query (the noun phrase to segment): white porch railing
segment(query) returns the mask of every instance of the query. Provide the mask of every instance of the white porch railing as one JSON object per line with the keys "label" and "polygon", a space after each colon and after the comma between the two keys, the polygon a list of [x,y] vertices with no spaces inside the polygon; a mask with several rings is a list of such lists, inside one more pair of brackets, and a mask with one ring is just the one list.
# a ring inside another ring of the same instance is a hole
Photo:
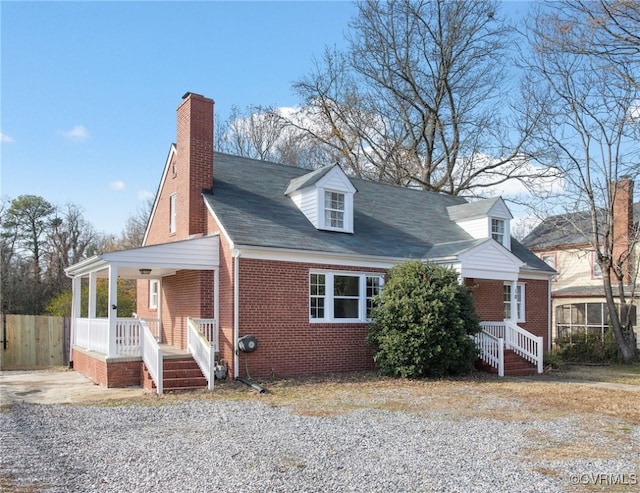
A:
{"label": "white porch railing", "polygon": [[75,319],[74,336],[73,344],[88,350],[108,354],[109,350],[108,338],[109,324],[108,319],[104,318],[97,319],[81,318]]}
{"label": "white porch railing", "polygon": [[473,337],[480,352],[481,359],[491,366],[497,369],[499,377],[504,377],[504,339],[494,336],[484,330],[473,336]]}
{"label": "white porch railing", "polygon": [[134,318],[117,318],[115,327],[116,329],[116,348],[118,355],[129,356],[140,356],[140,346],[141,342],[140,337],[140,319]]}
{"label": "white porch railing", "polygon": [[208,389],[213,391],[215,379],[215,354],[218,349],[218,327],[217,320],[213,319],[194,319],[187,317],[187,347],[189,352],[197,363],[208,382]]}
{"label": "white porch railing", "polygon": [[[481,322],[482,332],[496,339],[504,339],[504,349],[511,349],[517,354],[526,360],[536,365],[537,373],[543,373],[543,338],[534,335],[510,321],[491,322]],[[490,364],[491,354],[483,354],[483,347],[479,344],[482,359]]]}
{"label": "white porch railing", "polygon": [[[109,320],[105,318],[75,318],[74,339],[73,344],[85,349],[109,355]],[[141,356],[140,347],[141,343],[140,334],[142,319],[134,318],[116,318],[115,338],[116,356],[122,356],[137,357]],[[154,339],[160,342],[160,328],[159,319],[144,319]]]}
{"label": "white porch railing", "polygon": [[506,321],[505,344],[507,348],[513,349],[515,353],[527,360],[536,365],[537,369],[537,373],[543,373],[543,338],[534,335],[518,326],[510,321]]}
{"label": "white porch railing", "polygon": [[156,385],[156,390],[157,394],[163,394],[163,352],[160,348],[155,336],[151,331],[148,325],[144,319],[139,319],[141,329],[140,332],[140,351],[142,358],[153,381]]}

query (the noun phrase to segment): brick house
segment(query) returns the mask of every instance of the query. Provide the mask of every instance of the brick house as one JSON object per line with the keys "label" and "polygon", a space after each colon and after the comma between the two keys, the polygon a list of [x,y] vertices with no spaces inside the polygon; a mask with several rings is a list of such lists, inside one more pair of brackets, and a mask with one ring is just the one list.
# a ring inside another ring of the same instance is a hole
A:
{"label": "brick house", "polygon": [[[559,338],[573,340],[583,334],[598,334],[602,336],[608,329],[606,301],[604,295],[602,274],[596,261],[595,253],[590,239],[592,230],[590,215],[587,211],[547,217],[523,240],[524,244],[557,272],[552,282],[552,328],[551,337],[554,342]],[[613,185],[611,196],[613,215],[613,259],[630,257],[624,281],[626,295],[635,292],[630,315],[637,341],[640,341],[637,314],[640,304],[637,296],[638,260],[640,253],[639,233],[640,203],[633,203],[634,184],[631,178],[625,177]],[[618,296],[620,286],[614,285],[614,295]]]}
{"label": "brick house", "polygon": [[[382,184],[348,177],[337,164],[309,170],[213,152],[213,100],[187,92],[177,110],[177,141],[169,149],[142,248],[94,256],[66,270],[74,282],[74,368],[105,386],[132,385],[146,379],[146,372],[162,374],[162,361],[169,353],[189,352],[213,387],[212,370],[225,364],[231,377],[244,376],[247,368],[253,377],[272,377],[373,369],[372,350],[364,343],[372,298],[384,284],[385,271],[406,259],[423,259],[451,266],[459,272],[461,281],[472,290],[479,316],[486,321],[479,343],[489,363],[502,372],[503,344],[541,367],[542,351],[549,346],[550,281],[555,271],[509,235],[511,214],[501,197],[469,203],[463,198]],[[110,278],[110,318],[95,321],[95,310],[81,313],[80,295],[82,282],[92,285],[99,276]],[[116,278],[138,278],[138,319],[118,319]],[[257,351],[238,352],[238,341],[246,335],[255,336]]]}

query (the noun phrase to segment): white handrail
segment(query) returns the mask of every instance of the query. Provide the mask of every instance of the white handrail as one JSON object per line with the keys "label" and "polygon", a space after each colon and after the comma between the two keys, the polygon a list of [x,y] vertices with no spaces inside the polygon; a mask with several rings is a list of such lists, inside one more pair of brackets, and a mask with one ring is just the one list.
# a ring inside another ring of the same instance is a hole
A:
{"label": "white handrail", "polygon": [[474,335],[473,337],[479,350],[480,358],[492,367],[496,368],[500,377],[504,377],[504,339],[495,336],[483,330],[479,333]]}
{"label": "white handrail", "polygon": [[156,385],[157,394],[163,394],[163,352],[151,331],[148,325],[144,319],[140,319],[141,330],[140,343],[140,351],[144,362],[152,379]]}
{"label": "white handrail", "polygon": [[537,373],[543,373],[543,338],[534,335],[518,326],[512,322],[507,320],[505,324],[506,329],[505,334],[505,340],[506,346],[525,359],[536,365],[537,369]]}
{"label": "white handrail", "polygon": [[160,318],[152,318],[144,317],[144,320],[148,326],[152,334],[158,343],[162,343],[161,337],[160,322]]}
{"label": "white handrail", "polygon": [[[215,341],[209,341],[207,337],[199,331],[199,325],[192,317],[187,317],[187,347],[189,352],[197,363],[208,382],[208,390],[214,390],[215,380],[215,352],[217,344],[217,336]],[[217,323],[215,323],[214,335],[217,331]]]}

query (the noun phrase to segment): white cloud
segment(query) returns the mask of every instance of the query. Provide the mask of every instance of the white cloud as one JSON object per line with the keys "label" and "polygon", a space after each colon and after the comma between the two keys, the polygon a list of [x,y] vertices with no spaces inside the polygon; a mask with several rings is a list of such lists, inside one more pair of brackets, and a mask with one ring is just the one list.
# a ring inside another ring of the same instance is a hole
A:
{"label": "white cloud", "polygon": [[118,181],[114,181],[109,184],[109,189],[113,191],[120,191],[125,189],[126,187],[125,182],[121,180],[116,180]]}
{"label": "white cloud", "polygon": [[137,192],[137,196],[138,200],[143,202],[154,198],[155,196],[154,194],[148,191],[144,190],[141,190]]}
{"label": "white cloud", "polygon": [[59,130],[58,133],[63,137],[68,140],[80,142],[80,141],[84,141],[90,138],[90,135],[87,129],[82,125],[77,125],[69,130]]}
{"label": "white cloud", "polygon": [[14,141],[14,139],[10,136],[1,132],[0,133],[0,142],[7,143],[13,143]]}

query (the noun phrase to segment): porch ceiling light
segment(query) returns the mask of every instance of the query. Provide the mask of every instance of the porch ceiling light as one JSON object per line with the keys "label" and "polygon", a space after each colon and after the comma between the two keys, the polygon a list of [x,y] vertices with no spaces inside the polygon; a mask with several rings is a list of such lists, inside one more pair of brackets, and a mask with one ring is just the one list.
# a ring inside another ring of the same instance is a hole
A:
{"label": "porch ceiling light", "polygon": [[149,275],[151,273],[151,269],[147,268],[140,268],[139,271],[141,275]]}

